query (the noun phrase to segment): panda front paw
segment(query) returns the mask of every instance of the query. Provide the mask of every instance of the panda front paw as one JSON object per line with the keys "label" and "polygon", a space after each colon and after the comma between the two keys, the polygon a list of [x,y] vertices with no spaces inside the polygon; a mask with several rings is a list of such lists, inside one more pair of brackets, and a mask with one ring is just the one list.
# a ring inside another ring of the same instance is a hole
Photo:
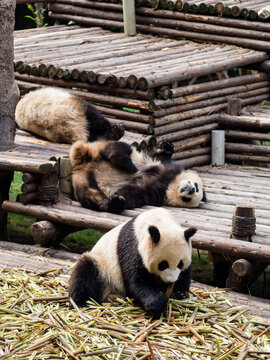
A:
{"label": "panda front paw", "polygon": [[124,210],[126,202],[125,198],[123,196],[119,195],[114,195],[109,199],[108,204],[108,211],[115,213],[118,213]]}
{"label": "panda front paw", "polygon": [[168,299],[166,295],[167,294],[161,293],[160,294],[154,297],[150,297],[144,302],[144,306],[145,310],[150,312],[154,314],[159,314],[165,310],[168,300]]}

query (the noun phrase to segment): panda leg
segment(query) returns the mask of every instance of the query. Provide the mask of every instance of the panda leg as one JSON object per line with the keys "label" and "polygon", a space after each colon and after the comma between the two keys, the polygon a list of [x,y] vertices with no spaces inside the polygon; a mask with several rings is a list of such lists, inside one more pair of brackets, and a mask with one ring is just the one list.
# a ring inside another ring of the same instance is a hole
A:
{"label": "panda leg", "polygon": [[163,163],[170,161],[174,150],[174,144],[167,140],[163,140],[157,147],[152,155],[153,158],[162,162]]}
{"label": "panda leg", "polygon": [[87,300],[91,298],[100,303],[103,299],[103,284],[101,280],[99,271],[96,262],[88,256],[84,255],[79,259],[71,275],[69,283],[69,295],[78,306],[82,306],[86,305]]}
{"label": "panda leg", "polygon": [[132,150],[129,144],[122,142],[117,142],[111,141],[113,142],[108,143],[102,154],[104,159],[109,161],[113,166],[123,171],[125,171],[131,174],[136,173],[137,169],[131,159],[131,154]]}
{"label": "panda leg", "polygon": [[187,269],[180,273],[180,275],[177,281],[175,282],[172,294],[172,297],[178,299],[182,299],[188,297],[189,287],[190,289],[191,277],[192,270],[191,265],[187,268]]}
{"label": "panda leg", "polygon": [[99,139],[114,140],[119,140],[124,134],[125,130],[123,125],[119,123],[119,124],[112,125],[106,117],[104,117],[102,113],[93,106],[91,104],[87,104],[86,111],[86,116],[88,124],[87,129],[89,135],[87,139],[91,142]]}

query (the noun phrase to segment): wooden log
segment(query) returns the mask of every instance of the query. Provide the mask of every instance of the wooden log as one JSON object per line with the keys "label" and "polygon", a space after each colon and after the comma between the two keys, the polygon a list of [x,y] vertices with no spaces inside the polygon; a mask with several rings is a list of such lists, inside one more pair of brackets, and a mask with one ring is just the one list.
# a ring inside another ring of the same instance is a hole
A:
{"label": "wooden log", "polygon": [[28,193],[22,193],[18,195],[17,200],[23,204],[26,204],[35,202],[38,198],[38,193],[36,192],[32,192]]}
{"label": "wooden log", "polygon": [[246,161],[249,162],[262,163],[266,163],[266,164],[270,162],[270,156],[262,156],[246,155],[230,153],[226,152],[225,156],[226,162],[236,163],[241,164]]}
{"label": "wooden log", "polygon": [[36,222],[31,225],[31,232],[36,244],[46,247],[56,246],[59,245],[64,238],[69,234],[73,232],[79,231],[80,229],[76,227],[71,227],[67,225],[63,224],[55,223],[45,220]]}
{"label": "wooden log", "polygon": [[[59,80],[41,77],[27,76],[29,75],[15,73],[15,77],[20,88],[25,88],[32,87],[34,83],[38,85],[41,84],[50,86],[67,87],[72,87],[85,89],[89,90],[109,93],[115,95],[117,94],[122,95],[126,95],[132,97],[152,100],[155,96],[154,90],[150,89],[147,91],[134,90],[117,88],[113,89],[107,86],[102,86],[95,84],[91,84],[79,82]],[[92,100],[91,99],[92,94],[86,93],[90,95],[89,96],[88,100]],[[95,99],[91,101],[96,101]],[[85,94],[80,94],[83,95],[85,96]],[[93,93],[97,95],[99,94]]]}
{"label": "wooden log", "polygon": [[38,175],[30,173],[23,173],[22,177],[22,181],[26,184],[34,182],[33,183],[39,182],[40,178]]}
{"label": "wooden log", "polygon": [[267,121],[267,119],[263,120],[258,118],[258,119],[254,118],[250,116],[233,116],[225,114],[221,114],[219,118],[220,123],[226,125],[236,127],[246,128],[251,129],[255,129],[263,131],[270,131],[270,121]]}
{"label": "wooden log", "polygon": [[33,182],[29,183],[23,183],[21,187],[21,191],[24,193],[27,193],[36,192],[38,188],[39,184],[36,182]]}
{"label": "wooden log", "polygon": [[174,143],[174,151],[176,152],[182,150],[188,149],[199,145],[203,145],[210,142],[211,138],[210,132],[209,134],[205,134],[185,139]]}
{"label": "wooden log", "polygon": [[186,169],[193,168],[191,167],[198,166],[209,165],[211,162],[211,156],[210,154],[208,155],[202,155],[194,157],[191,157],[186,159],[176,160],[178,162]]}
{"label": "wooden log", "polygon": [[[3,211],[12,212],[23,214],[23,215],[36,217],[40,219],[63,223],[74,226],[86,228],[93,228],[99,230],[107,231],[125,221],[129,218],[125,216],[105,213],[97,213],[87,209],[87,215],[82,213],[75,217],[70,210],[74,209],[69,206],[69,210],[60,210],[53,207],[47,207],[35,205],[23,205],[19,203],[8,201],[3,202]],[[243,257],[251,259],[270,262],[270,246],[246,242],[225,238],[210,237],[210,233],[209,236],[202,235],[204,236],[195,235],[192,242],[194,248],[200,248],[206,250],[212,250],[220,253],[235,255],[238,259]]]}
{"label": "wooden log", "polygon": [[211,123],[209,124],[197,127],[192,127],[187,131],[186,129],[181,131],[177,131],[162,137],[160,138],[164,140],[166,139],[173,142],[185,139],[207,133],[211,133],[211,131],[219,128],[219,127],[218,123]]}
{"label": "wooden log", "polygon": [[229,130],[225,130],[225,133],[226,139],[241,139],[242,141],[253,140],[266,141],[270,141],[270,134],[259,133],[246,131]]}
{"label": "wooden log", "polygon": [[[219,25],[227,27],[231,27],[270,32],[270,24],[266,22],[252,21],[254,22],[247,21],[240,19],[235,19],[216,16],[198,15],[180,12],[172,12],[159,10],[159,9],[137,8],[136,11],[138,14],[150,16],[155,16],[163,18],[184,20],[192,22],[201,22],[203,23]],[[208,10],[209,12],[209,5]]]}
{"label": "wooden log", "polygon": [[[162,19],[155,16],[141,16],[137,15],[136,19],[138,23],[148,25],[146,24],[151,24],[155,26],[160,27],[178,29],[184,29],[184,30],[201,32],[205,34],[211,34],[223,36],[245,38],[245,40],[249,39],[253,39],[257,41],[256,39],[264,40],[269,41],[270,35],[268,32],[262,32],[255,30],[248,30],[242,29],[235,27],[228,27],[217,25],[209,24],[205,25],[204,23],[198,22],[193,22],[182,20],[170,19],[172,18]],[[234,41],[232,38],[232,42]]]}
{"label": "wooden log", "polygon": [[198,156],[202,155],[206,155],[206,154],[210,155],[211,151],[211,148],[206,146],[207,147],[202,147],[184,151],[180,151],[173,154],[172,159],[175,160],[179,160],[191,158],[195,158]]}
{"label": "wooden log", "polygon": [[256,145],[250,144],[246,144],[232,143],[226,142],[225,148],[226,152],[239,154],[237,153],[244,154],[261,155],[265,155],[270,156],[270,146]]}
{"label": "wooden log", "polygon": [[[256,82],[267,81],[269,80],[267,74],[263,73],[258,73],[253,75],[246,75],[234,77],[226,79],[210,81],[191,85],[183,86],[178,87],[171,90],[173,98],[176,98],[191,94],[198,93],[215,90],[242,85],[254,83]],[[166,102],[159,101],[155,101],[156,105],[161,107]],[[167,102],[170,106],[174,104],[172,101]]]}
{"label": "wooden log", "polygon": [[[224,101],[224,97],[228,102],[235,97],[240,97],[245,98],[265,91],[269,85],[269,81],[264,81],[256,83],[243,85],[216,90],[203,92],[180,97],[169,100],[167,106],[162,108],[163,109],[158,109],[154,112],[154,116],[159,117],[166,116],[172,114],[174,114],[191,109],[195,106],[196,109],[202,105],[204,107],[213,104],[213,100],[216,103]],[[155,103],[158,107],[161,102],[155,100]],[[197,105],[191,105],[191,103],[195,103],[195,101]],[[162,101],[162,105],[164,106],[165,101]],[[241,99],[237,100],[241,102]],[[230,109],[227,110],[230,111]]]}
{"label": "wooden log", "polygon": [[6,154],[7,153],[1,153],[0,170],[27,172],[38,174],[52,174],[58,171],[58,164],[53,161],[49,161],[42,163],[40,161],[27,158],[20,158],[19,162],[18,159]]}
{"label": "wooden log", "polygon": [[239,277],[243,277],[248,275],[254,272],[254,263],[250,262],[249,260],[243,259],[237,259],[232,265],[232,269],[235,274]]}

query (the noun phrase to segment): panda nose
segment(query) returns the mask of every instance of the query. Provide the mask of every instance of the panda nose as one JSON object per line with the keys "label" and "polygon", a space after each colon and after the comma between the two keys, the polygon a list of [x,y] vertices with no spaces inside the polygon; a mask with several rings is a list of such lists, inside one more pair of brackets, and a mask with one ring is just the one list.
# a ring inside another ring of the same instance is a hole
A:
{"label": "panda nose", "polygon": [[190,195],[194,194],[195,190],[195,188],[193,187],[189,190],[188,194]]}

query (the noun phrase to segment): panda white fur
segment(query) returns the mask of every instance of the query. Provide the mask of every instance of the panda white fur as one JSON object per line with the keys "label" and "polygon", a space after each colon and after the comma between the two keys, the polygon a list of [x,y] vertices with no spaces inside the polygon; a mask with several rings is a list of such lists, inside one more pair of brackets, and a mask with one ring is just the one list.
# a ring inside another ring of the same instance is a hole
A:
{"label": "panda white fur", "polygon": [[112,140],[118,140],[124,135],[124,129],[121,124],[111,125],[109,121],[93,106],[88,102],[72,94],[66,90],[60,88],[48,87],[34,89],[32,87],[19,101],[16,107],[15,114],[15,120],[17,124],[21,129],[29,131],[42,137],[54,142],[67,143],[72,144],[78,140],[89,141],[94,141],[101,138]]}
{"label": "panda white fur", "polygon": [[[84,143],[80,141],[74,144],[71,149],[70,154],[72,169],[72,180],[75,198],[85,207],[96,210],[103,210],[113,212],[120,212],[125,209],[130,209],[147,205],[160,206],[165,205],[177,207],[197,207],[201,201],[206,201],[202,182],[199,176],[195,171],[185,170],[177,163],[169,159],[172,151],[170,143],[167,143],[158,149],[161,150],[153,158],[144,152],[139,152],[134,148],[123,142],[101,141],[90,143]],[[169,144],[169,149],[166,153],[166,151]]]}
{"label": "panda white fur", "polygon": [[100,303],[106,301],[110,294],[132,298],[146,310],[155,313],[159,313],[163,311],[167,303],[166,289],[170,283],[174,283],[172,297],[180,299],[188,296],[191,279],[191,254],[192,248],[190,239],[196,232],[196,228],[191,227],[185,230],[180,226],[170,212],[163,208],[156,208],[141,213],[135,218],[116,227],[101,237],[92,250],[83,254],[76,264],[71,276],[69,284],[69,295],[77,305],[82,306],[91,298]]}

